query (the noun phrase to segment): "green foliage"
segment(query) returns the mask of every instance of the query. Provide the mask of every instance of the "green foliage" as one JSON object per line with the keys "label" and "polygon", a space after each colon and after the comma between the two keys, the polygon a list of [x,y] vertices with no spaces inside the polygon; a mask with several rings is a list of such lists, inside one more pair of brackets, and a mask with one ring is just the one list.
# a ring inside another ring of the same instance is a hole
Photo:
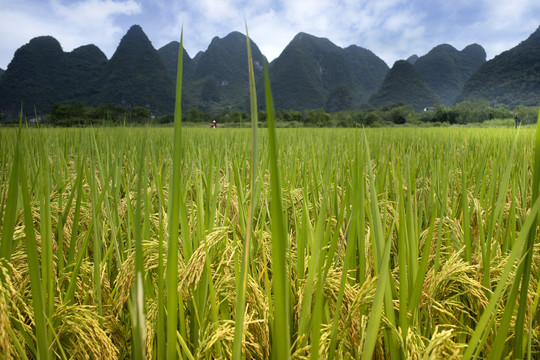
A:
{"label": "green foliage", "polygon": [[259,110],[258,113],[258,118],[259,122],[266,122],[267,120],[267,112],[263,110]]}
{"label": "green foliage", "polygon": [[230,121],[234,123],[238,123],[247,122],[249,121],[249,115],[245,111],[235,110],[230,113],[229,120]]}
{"label": "green foliage", "polygon": [[434,108],[427,109],[420,115],[420,120],[424,122],[439,123],[445,123],[454,124],[457,122],[458,112],[452,109],[447,109],[444,105],[440,104],[435,104]]}
{"label": "green foliage", "polygon": [[354,127],[368,125],[364,123],[366,119],[366,113],[358,111],[347,110],[345,111],[341,111],[337,113],[330,115],[332,116],[332,120],[335,124],[335,126],[340,127]]}
{"label": "green foliage", "polygon": [[130,111],[129,116],[131,122],[142,123],[147,123],[151,121],[151,116],[150,112],[146,109],[142,107],[135,107]]}
{"label": "green foliage", "polygon": [[195,108],[193,108],[188,112],[187,117],[187,119],[185,119],[189,122],[201,122],[204,120],[205,120],[201,111]]}
{"label": "green foliage", "polygon": [[49,117],[51,125],[59,126],[103,125],[124,124],[124,122],[132,122],[131,119],[138,119],[135,121],[146,122],[150,116],[147,109],[139,108],[147,112],[140,116],[135,113],[142,111],[136,108],[131,111],[129,115],[127,109],[118,105],[104,105],[96,108],[90,107],[85,107],[81,102],[74,105],[64,104],[54,104]]}
{"label": "green foliage", "polygon": [[453,107],[455,111],[459,114],[456,119],[456,123],[461,124],[471,123],[478,122],[482,122],[490,118],[489,111],[489,102],[486,100],[477,100],[473,102],[465,101],[457,104]]}
{"label": "green foliage", "polygon": [[[490,126],[514,126],[514,117],[517,113],[522,125],[526,125],[535,123],[537,111],[536,107],[519,106],[512,110],[504,106],[491,107],[486,100],[478,100],[473,102],[463,102],[451,107],[446,107],[441,104],[436,104],[425,111],[416,112],[409,106],[401,102],[386,105],[378,109],[369,106],[364,110],[346,110],[329,114],[322,109],[308,111],[305,115],[298,111],[280,109],[275,113],[276,127],[351,127],[390,126],[406,124],[416,126],[462,125],[471,124]],[[144,124],[150,122],[157,124],[168,124],[173,123],[173,114],[158,116],[154,119],[147,109],[138,106],[130,111],[123,107],[116,105],[106,105],[98,107],[84,107],[81,103],[73,105],[65,104],[55,104],[49,117],[52,126],[123,125],[131,125]],[[183,120],[187,122],[192,126],[196,124],[210,124],[214,119],[218,124],[233,127],[241,127],[249,125],[249,114],[242,110],[227,110],[214,114],[193,107],[183,116]],[[261,127],[266,127],[266,112],[260,109],[258,113]]]}
{"label": "green foliage", "polygon": [[103,119],[107,122],[118,124],[123,124],[126,119],[127,115],[127,109],[122,106],[118,105],[102,105],[94,110],[92,119]]}
{"label": "green foliage", "polygon": [[53,123],[57,123],[61,121],[64,121],[82,117],[84,114],[84,106],[80,103],[75,105],[55,104],[52,106],[50,117]]}
{"label": "green foliage", "polygon": [[[0,260],[0,272],[8,281],[0,280],[2,343],[5,358],[44,358],[48,352],[52,358],[98,358],[131,359],[134,354],[136,302],[131,296],[136,281],[143,285],[147,341],[144,347],[148,358],[166,358],[159,346],[168,321],[175,321],[169,347],[172,358],[217,358],[231,355],[238,296],[237,286],[250,199],[254,197],[252,244],[249,253],[241,353],[244,358],[268,359],[281,346],[280,358],[361,358],[442,358],[461,358],[466,354],[479,358],[506,358],[517,349],[515,323],[518,311],[524,312],[523,341],[531,335],[530,352],[526,346],[521,358],[534,358],[540,349],[537,337],[539,326],[535,290],[524,294],[528,306],[519,306],[514,295],[524,254],[532,254],[529,289],[538,287],[538,252],[521,250],[540,205],[533,205],[536,164],[534,160],[535,132],[531,129],[406,129],[276,129],[271,141],[270,128],[258,131],[260,150],[256,165],[251,165],[249,129],[183,129],[181,161],[173,162],[172,128],[117,128],[81,129],[22,129],[17,156],[17,129],[1,129],[0,162],[5,171],[1,180],[2,246],[8,238],[13,246],[9,268]],[[170,294],[177,294],[172,311],[164,310]],[[337,112],[342,119],[356,116],[354,111]],[[98,289],[101,289],[102,316],[98,315]],[[371,113],[388,115],[399,106]],[[56,245],[58,230],[63,234],[63,245]],[[255,193],[250,172],[256,166]],[[174,253],[173,261],[164,261],[168,252]],[[170,233],[179,235],[167,246]],[[273,113],[267,112],[269,124],[273,124]],[[491,284],[482,283],[487,271]],[[176,192],[178,208],[171,204]],[[171,281],[166,294],[163,282]],[[177,221],[181,227],[168,230]],[[162,321],[155,319],[161,308]],[[180,177],[171,184],[174,172]]]}
{"label": "green foliage", "polygon": [[411,113],[411,109],[407,106],[403,105],[394,108],[390,110],[389,115],[389,120],[395,124],[405,124],[407,120],[407,116]]}
{"label": "green foliage", "polygon": [[322,109],[318,109],[316,110],[309,110],[306,114],[304,118],[304,123],[308,126],[321,127],[328,126],[329,122],[330,122],[331,116],[328,114]]}
{"label": "green foliage", "polygon": [[304,121],[304,117],[302,113],[296,110],[290,110],[278,109],[276,114],[276,118],[278,121],[285,122],[302,122]]}
{"label": "green foliage", "polygon": [[525,106],[519,105],[521,106],[517,106],[514,110],[514,113],[518,115],[519,120],[522,125],[532,124],[536,123],[538,111],[538,106]]}

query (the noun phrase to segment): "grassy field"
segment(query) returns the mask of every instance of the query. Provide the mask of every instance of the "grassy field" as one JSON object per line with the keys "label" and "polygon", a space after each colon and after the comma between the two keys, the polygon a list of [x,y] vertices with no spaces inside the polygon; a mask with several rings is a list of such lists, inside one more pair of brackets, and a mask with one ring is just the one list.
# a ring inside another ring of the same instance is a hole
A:
{"label": "grassy field", "polygon": [[[454,128],[434,129],[285,129],[276,131],[277,149],[273,148],[267,129],[256,132],[258,148],[254,171],[250,129],[183,129],[180,162],[173,163],[173,130],[164,128],[100,128],[94,129],[0,129],[0,352],[4,358],[112,359],[177,357],[191,359],[231,358],[237,350],[248,359],[280,358],[278,348],[286,345],[289,358],[383,358],[402,359],[540,357],[540,318],[538,307],[540,264],[539,232],[536,225],[539,205],[533,204],[535,130]],[[171,205],[171,184],[176,184],[177,207]],[[177,289],[173,304],[167,303],[169,289]],[[169,221],[177,217],[178,236]],[[238,312],[243,313],[243,328],[238,328]],[[277,169],[273,164],[272,154],[278,153]],[[178,173],[176,182],[170,181],[174,170]]]}

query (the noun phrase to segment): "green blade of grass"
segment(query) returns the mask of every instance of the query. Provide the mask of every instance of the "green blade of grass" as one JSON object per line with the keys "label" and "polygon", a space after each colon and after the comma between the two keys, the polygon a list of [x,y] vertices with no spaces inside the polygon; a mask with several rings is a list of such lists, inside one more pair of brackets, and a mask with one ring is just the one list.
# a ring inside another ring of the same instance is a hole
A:
{"label": "green blade of grass", "polygon": [[272,351],[272,355],[274,359],[286,360],[290,358],[290,339],[289,278],[287,272],[287,268],[286,257],[288,249],[288,240],[283,217],[283,213],[281,181],[278,164],[278,152],[275,128],[274,111],[274,107],[267,66],[265,61],[264,68],[265,94],[267,113],[269,145],[269,156],[271,197],[271,219],[272,241],[272,286],[274,294],[274,322],[272,336],[273,344]]}
{"label": "green blade of grass", "polygon": [[[390,295],[388,292],[391,288],[390,283],[389,264],[391,241],[385,241],[383,227],[378,204],[374,175],[370,165],[371,159],[369,145],[364,132],[364,138],[368,167],[371,206],[370,217],[370,223],[374,233],[374,241],[376,246],[374,248],[374,255],[375,273],[379,276],[378,280],[372,309],[368,321],[365,340],[363,345],[362,358],[369,359],[372,357],[378,335],[379,328],[382,316],[383,304],[386,311],[386,315],[393,324],[390,317],[394,308],[390,304]],[[393,339],[390,339],[390,350],[394,353]]]}
{"label": "green blade of grass", "polygon": [[[96,166],[93,159],[90,164],[90,168],[88,171],[88,175],[90,179],[90,183],[92,195],[92,215],[94,219],[93,234],[93,281],[94,288],[93,288],[95,300],[97,304],[97,310],[101,321],[103,314],[102,301],[101,280],[102,270],[101,266],[102,256],[102,246],[103,240],[99,224],[101,224],[101,207],[97,205],[99,196],[99,191],[97,183],[96,175],[93,170],[94,166]],[[97,144],[96,145],[96,152],[98,151]]]}
{"label": "green blade of grass", "polygon": [[[362,356],[363,359],[370,359],[372,358],[378,336],[380,323],[381,322],[384,304],[385,293],[387,288],[386,284],[386,280],[389,270],[388,266],[383,266],[379,274],[379,278],[377,282],[377,285],[373,302],[373,306],[370,313],[366,333],[366,337],[363,345]],[[381,259],[383,263],[388,263],[390,255],[391,242],[388,242],[385,247]]]}
{"label": "green blade of grass", "polygon": [[482,347],[485,341],[484,333],[489,330],[489,325],[495,312],[495,311],[499,298],[506,287],[506,283],[514,266],[514,262],[518,257],[529,236],[529,232],[533,230],[533,225],[536,221],[540,208],[540,200],[537,198],[524,224],[511,252],[508,256],[507,262],[500,276],[500,280],[492,294],[487,306],[481,317],[471,338],[462,359],[467,360],[471,359],[478,349]]}
{"label": "green blade of grass", "polygon": [[233,359],[240,359],[241,355],[244,317],[248,267],[250,260],[250,253],[252,230],[252,225],[254,214],[254,202],[256,198],[257,164],[258,138],[258,131],[257,104],[255,82],[251,49],[249,35],[246,22],[246,33],[250,97],[251,119],[251,195],[249,206],[246,231],[243,244],[241,266],[237,288],[236,316],[235,323],[235,329],[233,347]]}
{"label": "green blade of grass", "polygon": [[84,172],[83,161],[80,159],[77,166],[77,174],[78,174],[75,187],[75,191],[71,191],[78,193],[75,201],[75,205],[73,219],[73,223],[70,240],[70,244],[67,258],[66,265],[69,265],[73,263],[75,259],[75,254],[77,243],[77,237],[79,230],[79,220],[80,216],[81,204],[83,196],[82,191],[82,183]]}
{"label": "green blade of grass", "polygon": [[4,215],[4,221],[2,229],[2,235],[0,239],[0,259],[4,259],[9,262],[11,256],[13,244],[13,235],[16,221],[18,197],[19,171],[20,162],[19,159],[20,155],[21,127],[18,130],[14,157],[10,176],[8,193],[6,203],[6,207]]}
{"label": "green blade of grass", "polygon": [[20,180],[21,190],[24,208],[24,217],[26,240],[26,246],[32,298],[34,313],[35,328],[37,343],[37,355],[40,360],[45,360],[50,358],[49,343],[49,338],[47,328],[45,308],[45,300],[41,278],[40,263],[38,255],[37,244],[33,220],[30,195],[28,189],[26,173],[24,167],[20,167]]}
{"label": "green blade of grass", "polygon": [[[409,248],[408,235],[406,228],[407,222],[408,224],[405,214],[405,196],[403,193],[402,180],[399,174],[398,177],[398,187],[397,191],[399,192],[398,199],[399,228],[398,233],[398,245],[397,252],[398,258],[399,282],[400,286],[399,293],[399,322],[402,334],[402,337],[406,342],[409,323],[407,303],[409,299],[409,291],[410,291],[408,283],[409,276],[412,277],[410,273],[409,264],[407,260],[407,256]],[[398,163],[397,173],[400,174],[400,168]]]}
{"label": "green blade of grass", "polygon": [[157,328],[156,332],[157,344],[156,358],[161,359],[165,357],[166,350],[165,313],[165,300],[163,295],[165,294],[164,273],[164,259],[163,242],[164,236],[163,205],[162,184],[157,167],[154,163],[154,173],[159,175],[154,177],[155,186],[158,200],[159,216],[158,248],[158,277],[157,300],[158,311],[157,320]]}
{"label": "green blade of grass", "polygon": [[[82,244],[78,250],[77,258],[74,262],[68,287],[66,291],[64,299],[64,303],[67,304],[74,300],[74,296],[76,289],[77,283],[77,279],[81,265],[84,259],[85,254],[90,241],[93,230],[95,220],[93,217],[90,222],[84,239]],[[108,187],[108,181],[107,181],[98,199],[96,206],[100,207],[102,203]]]}
{"label": "green blade of grass", "polygon": [[54,312],[54,297],[56,285],[55,283],[53,249],[52,226],[52,218],[50,196],[50,180],[51,172],[48,153],[48,149],[42,141],[40,148],[41,153],[46,155],[41,157],[41,163],[39,183],[40,187],[40,224],[41,238],[42,282],[45,298],[45,310],[48,317],[50,318]]}
{"label": "green blade of grass", "polygon": [[[523,358],[523,350],[526,345],[524,338],[524,333],[525,313],[527,310],[529,284],[532,267],[533,250],[536,238],[536,230],[538,223],[538,216],[536,216],[534,222],[531,227],[524,252],[525,259],[523,276],[521,282],[521,289],[518,310],[515,325],[515,340],[514,345],[516,358]],[[537,202],[540,194],[540,108],[539,110],[536,129],[536,137],[533,168],[532,191],[532,195],[531,204]],[[528,328],[529,332],[533,329]]]}
{"label": "green blade of grass", "polygon": [[[337,339],[338,335],[338,328],[340,317],[340,311],[344,293],[346,284],[347,284],[348,272],[353,261],[355,256],[356,250],[356,229],[350,233],[351,235],[348,240],[346,247],[345,259],[343,263],[342,271],[339,290],[336,302],[336,310],[334,320],[333,318],[332,330],[330,338],[330,343],[328,353],[328,358],[333,359],[335,355]],[[353,212],[354,215],[357,219],[357,214]]]}
{"label": "green blade of grass", "polygon": [[172,161],[173,167],[169,192],[169,238],[167,252],[166,283],[167,301],[167,359],[170,360],[176,359],[176,352],[178,316],[178,292],[177,288],[178,260],[178,238],[179,222],[181,206],[181,194],[180,181],[182,165],[182,112],[181,108],[182,90],[183,48],[183,31],[182,29],[180,40],[177,68],[176,97],[175,103],[174,122],[173,159]]}
{"label": "green blade of grass", "polygon": [[146,144],[144,140],[139,149],[139,162],[137,184],[137,196],[134,222],[133,227],[135,250],[135,274],[133,298],[134,307],[133,316],[134,317],[133,336],[134,345],[133,352],[134,359],[139,360],[145,359],[145,348],[146,332],[145,311],[144,306],[145,300],[144,283],[143,285],[144,273],[144,265],[142,240],[142,223],[143,189],[143,184],[146,184],[145,167],[145,150]]}

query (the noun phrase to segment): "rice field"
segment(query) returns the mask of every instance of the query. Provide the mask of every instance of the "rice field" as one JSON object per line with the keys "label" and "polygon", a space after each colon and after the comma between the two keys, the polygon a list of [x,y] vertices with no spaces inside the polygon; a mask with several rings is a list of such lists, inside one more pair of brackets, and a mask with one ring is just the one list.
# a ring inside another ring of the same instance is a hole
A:
{"label": "rice field", "polygon": [[[173,130],[149,128],[46,129],[1,129],[0,134],[0,234],[0,353],[6,359],[112,359],[177,357],[191,359],[232,358],[235,351],[248,359],[280,358],[281,345],[290,359],[320,358],[353,359],[402,359],[540,357],[540,327],[538,309],[540,260],[539,233],[535,222],[540,202],[532,203],[535,132],[531,129],[278,129],[274,137],[278,161],[272,166],[272,136],[267,129],[257,131],[257,161],[252,160],[252,135],[248,129],[183,129],[179,163],[173,163]],[[176,211],[170,203],[173,191],[180,197]],[[177,216],[175,233],[171,234],[170,216]],[[174,170],[179,174],[175,190],[171,189]],[[240,310],[242,314],[240,333],[236,334]],[[177,298],[169,305],[171,288]],[[527,273],[529,277],[527,287],[521,287]],[[531,238],[532,251],[525,251]],[[171,316],[177,322],[171,330]]]}
{"label": "rice field", "polygon": [[252,129],[181,129],[182,50],[179,55],[174,129],[136,128],[58,129],[36,128],[0,129],[0,357],[8,359],[327,359],[463,359],[538,358],[540,354],[540,316],[537,310],[540,291],[539,199],[540,181],[540,125],[533,129],[314,129],[276,130],[268,75],[264,76],[268,129],[258,129],[254,78],[249,39],[247,43]]}

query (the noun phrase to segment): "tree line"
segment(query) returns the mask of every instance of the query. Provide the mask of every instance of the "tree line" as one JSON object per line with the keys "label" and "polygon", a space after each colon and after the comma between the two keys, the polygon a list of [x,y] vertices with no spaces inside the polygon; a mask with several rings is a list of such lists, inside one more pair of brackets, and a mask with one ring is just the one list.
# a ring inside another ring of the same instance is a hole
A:
{"label": "tree line", "polygon": [[[492,106],[487,100],[463,101],[451,107],[438,104],[420,111],[416,111],[410,106],[403,103],[398,103],[377,108],[366,105],[358,110],[346,110],[332,113],[328,113],[323,109],[315,109],[302,112],[294,110],[277,109],[276,114],[276,120],[279,127],[367,127],[401,125],[405,124],[435,126],[477,124],[496,119],[506,120],[515,119],[516,114],[521,125],[536,123],[538,111],[537,107],[529,106],[519,106],[512,108],[505,105]],[[173,114],[154,116],[150,111],[143,107],[135,107],[130,109],[119,105],[105,105],[97,107],[88,107],[80,103],[75,104],[54,104],[51,113],[37,118],[43,123],[54,126],[89,126],[104,125],[108,126],[127,125],[164,125],[173,123],[174,118]],[[205,124],[210,124],[215,121],[218,125],[230,127],[246,127],[250,125],[249,113],[242,110],[228,110],[217,113],[206,112],[195,108],[183,112],[183,122],[197,126]],[[266,123],[266,112],[262,110],[258,112],[260,125],[264,127]],[[0,118],[0,122],[5,123],[10,122],[5,119]]]}

